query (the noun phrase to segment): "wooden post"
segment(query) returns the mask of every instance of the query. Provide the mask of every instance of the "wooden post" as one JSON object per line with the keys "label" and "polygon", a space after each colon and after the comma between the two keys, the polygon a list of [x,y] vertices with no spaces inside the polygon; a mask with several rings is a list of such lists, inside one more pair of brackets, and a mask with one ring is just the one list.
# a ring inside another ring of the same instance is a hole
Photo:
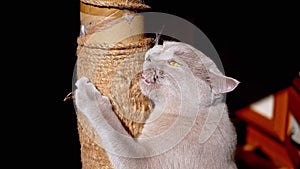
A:
{"label": "wooden post", "polygon": [[[154,38],[148,38],[143,34],[144,28],[143,17],[137,12],[151,8],[144,4],[139,0],[131,0],[129,3],[128,0],[80,0],[80,10],[81,32],[77,40],[78,45],[77,50],[77,55],[76,76],[78,79],[83,76],[88,77],[102,94],[108,96],[112,103],[114,111],[118,116],[130,134],[134,137],[138,136],[143,126],[143,123],[151,111],[152,107],[149,100],[143,95],[139,89],[139,75],[140,75],[145,52],[153,45]],[[83,169],[100,168],[111,169],[112,167],[105,151],[101,146],[101,136],[97,135],[91,125],[81,112],[77,112],[79,138],[81,146],[81,160]]]}

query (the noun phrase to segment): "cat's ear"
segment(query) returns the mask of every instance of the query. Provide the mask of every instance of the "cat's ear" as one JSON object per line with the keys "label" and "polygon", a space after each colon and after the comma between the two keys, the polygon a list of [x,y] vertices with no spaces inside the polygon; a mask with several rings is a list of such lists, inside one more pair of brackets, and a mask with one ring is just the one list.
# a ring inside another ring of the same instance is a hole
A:
{"label": "cat's ear", "polygon": [[227,93],[232,91],[238,86],[240,82],[237,80],[231,77],[226,76],[222,74],[216,73],[214,71],[210,71],[210,79],[212,90],[215,94],[220,94]]}

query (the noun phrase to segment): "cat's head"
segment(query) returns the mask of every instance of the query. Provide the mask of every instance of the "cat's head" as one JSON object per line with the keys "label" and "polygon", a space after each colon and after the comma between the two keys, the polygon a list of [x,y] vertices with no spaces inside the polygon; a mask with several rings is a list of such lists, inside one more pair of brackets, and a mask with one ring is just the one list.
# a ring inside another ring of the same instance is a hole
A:
{"label": "cat's head", "polygon": [[236,79],[226,76],[219,70],[214,62],[200,51],[190,45],[182,42],[168,41],[164,41],[163,45],[156,45],[147,51],[145,55],[145,60],[143,66],[143,72],[141,78],[141,89],[144,95],[148,96],[150,99],[155,100],[158,98],[167,95],[177,97],[184,92],[188,90],[193,91],[199,91],[201,96],[206,97],[217,96],[231,91],[235,89],[239,83]]}

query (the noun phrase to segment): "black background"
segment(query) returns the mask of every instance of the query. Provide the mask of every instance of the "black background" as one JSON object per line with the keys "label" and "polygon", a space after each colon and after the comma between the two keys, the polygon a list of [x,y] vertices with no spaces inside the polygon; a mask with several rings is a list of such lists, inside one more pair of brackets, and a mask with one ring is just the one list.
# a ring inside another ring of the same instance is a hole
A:
{"label": "black background", "polygon": [[[2,24],[5,29],[2,33],[3,41],[7,46],[2,49],[7,51],[5,55],[8,60],[3,61],[3,83],[12,88],[5,100],[9,111],[2,111],[10,116],[3,119],[3,135],[5,156],[13,161],[9,163],[10,168],[20,165],[32,168],[61,168],[76,169],[81,167],[80,160],[80,145],[77,130],[76,118],[72,101],[63,101],[64,97],[72,90],[72,77],[76,59],[77,38],[79,34],[80,20],[79,11],[79,0],[65,0],[61,1],[26,2],[7,5],[8,12],[2,14],[3,18]],[[145,0],[145,3],[152,7],[151,11],[162,12],[179,16],[195,24],[199,29],[203,31],[213,44],[221,58],[226,75],[237,78],[241,83],[236,90],[226,95],[230,113],[262,97],[282,89],[290,85],[292,80],[297,74],[300,68],[299,55],[299,12],[297,5],[284,2],[272,2],[264,4],[252,1],[247,3],[223,3],[211,1],[207,3],[196,1]],[[14,17],[10,16],[14,12]]]}

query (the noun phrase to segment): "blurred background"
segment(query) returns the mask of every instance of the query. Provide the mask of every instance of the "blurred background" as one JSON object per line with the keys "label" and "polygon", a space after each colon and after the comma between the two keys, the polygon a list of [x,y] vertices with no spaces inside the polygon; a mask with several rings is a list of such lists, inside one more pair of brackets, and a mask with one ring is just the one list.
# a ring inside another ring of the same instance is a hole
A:
{"label": "blurred background", "polygon": [[[233,118],[235,111],[263,97],[278,91],[290,85],[294,77],[296,77],[300,68],[299,53],[299,12],[298,5],[286,1],[265,3],[251,1],[247,2],[221,2],[211,1],[207,3],[199,1],[144,0],[144,2],[152,7],[151,11],[169,13],[185,19],[196,25],[211,41],[218,53],[223,64],[225,74],[238,80],[242,83],[232,92],[227,95],[227,103]],[[36,124],[28,123],[23,127],[30,127],[23,132],[37,139],[24,142],[26,149],[21,151],[27,153],[34,152],[29,158],[51,168],[64,168],[77,169],[81,168],[80,159],[80,145],[77,130],[76,117],[72,101],[63,101],[66,95],[72,91],[72,80],[73,72],[76,61],[76,50],[77,44],[76,40],[79,35],[80,24],[79,7],[79,0],[66,0],[58,2],[37,3],[39,7],[28,8],[24,20],[23,28],[16,31],[21,34],[30,31],[35,33],[26,35],[26,40],[31,39],[34,34],[35,43],[22,42],[30,47],[25,50],[28,54],[30,62],[38,60],[40,64],[35,64],[35,69],[23,77],[29,80],[34,80],[35,84],[29,86],[38,93],[33,103],[29,104],[30,108],[38,112],[32,116],[43,119],[35,120]],[[23,165],[29,164],[34,167],[37,163],[31,164],[32,160],[25,160]],[[32,51],[38,55],[34,58],[30,57]],[[242,140],[244,135],[240,132],[239,136]],[[13,166],[18,164],[9,164]]]}

